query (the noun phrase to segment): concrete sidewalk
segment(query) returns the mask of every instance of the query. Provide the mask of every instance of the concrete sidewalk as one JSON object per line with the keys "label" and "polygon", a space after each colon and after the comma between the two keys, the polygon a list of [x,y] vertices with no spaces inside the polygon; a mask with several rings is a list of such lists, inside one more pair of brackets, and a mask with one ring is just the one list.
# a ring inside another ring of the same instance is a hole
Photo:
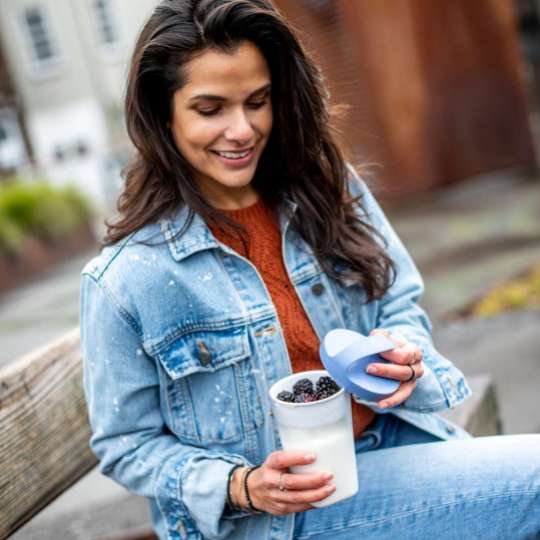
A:
{"label": "concrete sidewalk", "polygon": [[405,201],[403,205],[387,210],[390,220],[414,259],[424,278],[426,290],[422,303],[435,323],[442,322],[465,305],[484,294],[493,287],[520,273],[536,262],[540,262],[540,177],[526,176],[515,170],[508,170],[472,178],[457,185],[431,193],[414,201]]}

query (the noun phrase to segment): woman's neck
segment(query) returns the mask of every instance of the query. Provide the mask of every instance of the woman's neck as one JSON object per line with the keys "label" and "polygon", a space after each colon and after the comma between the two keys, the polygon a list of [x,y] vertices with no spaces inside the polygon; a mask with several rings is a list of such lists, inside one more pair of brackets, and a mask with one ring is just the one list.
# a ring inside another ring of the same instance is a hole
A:
{"label": "woman's neck", "polygon": [[254,205],[259,199],[259,194],[255,191],[251,185],[247,185],[240,188],[229,188],[225,190],[219,190],[221,192],[205,193],[205,197],[210,205],[219,210],[239,210]]}

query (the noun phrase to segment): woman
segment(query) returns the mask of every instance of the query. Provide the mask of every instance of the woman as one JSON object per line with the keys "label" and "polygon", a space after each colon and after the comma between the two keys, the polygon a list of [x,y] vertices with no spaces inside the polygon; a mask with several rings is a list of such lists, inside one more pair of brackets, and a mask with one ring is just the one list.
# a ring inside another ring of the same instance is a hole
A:
{"label": "woman", "polygon": [[[161,2],[143,28],[133,54],[126,101],[127,128],[137,151],[119,201],[119,220],[109,226],[105,249],[82,270],[81,332],[86,394],[93,433],[90,446],[101,461],[101,471],[149,501],[156,532],[161,539],[222,539],[387,538],[399,534],[401,538],[525,537],[539,531],[537,436],[475,439],[431,412],[459,405],[471,393],[461,373],[432,347],[427,318],[417,303],[423,284],[414,265],[371,194],[344,159],[331,134],[322,78],[284,19],[267,0],[173,0]],[[282,451],[269,404],[268,387],[291,372],[319,368],[318,343],[329,330],[342,327],[362,332],[387,332],[397,347],[384,355],[391,363],[375,365],[381,375],[402,381],[394,395],[380,403],[353,402],[353,415],[360,488],[355,498],[315,511],[310,504],[323,499],[334,490],[328,470],[306,475],[291,474],[289,467],[317,459],[308,453]],[[485,529],[486,511],[499,530]]]}

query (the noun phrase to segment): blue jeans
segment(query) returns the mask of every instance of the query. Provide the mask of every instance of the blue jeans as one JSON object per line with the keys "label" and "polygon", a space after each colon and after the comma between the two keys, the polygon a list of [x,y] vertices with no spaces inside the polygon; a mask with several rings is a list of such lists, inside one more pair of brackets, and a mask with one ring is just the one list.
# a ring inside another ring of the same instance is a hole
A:
{"label": "blue jeans", "polygon": [[470,539],[516,540],[540,538],[540,434],[487,437],[448,441],[441,441],[392,415],[380,415],[356,443],[356,452],[360,490],[355,496],[334,505],[297,514],[295,518],[294,540],[362,540],[415,539],[457,540]]}

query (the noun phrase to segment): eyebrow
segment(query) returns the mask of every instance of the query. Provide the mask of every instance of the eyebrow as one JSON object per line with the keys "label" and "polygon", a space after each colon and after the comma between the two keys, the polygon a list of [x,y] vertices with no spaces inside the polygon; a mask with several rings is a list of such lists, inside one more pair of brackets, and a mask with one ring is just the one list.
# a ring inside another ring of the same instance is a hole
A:
{"label": "eyebrow", "polygon": [[[189,102],[196,101],[194,100],[201,99],[217,101],[226,101],[226,98],[217,95],[207,94],[200,94],[189,99]],[[271,88],[271,83],[268,83],[252,92],[248,97],[248,99],[255,95],[260,93]]]}

